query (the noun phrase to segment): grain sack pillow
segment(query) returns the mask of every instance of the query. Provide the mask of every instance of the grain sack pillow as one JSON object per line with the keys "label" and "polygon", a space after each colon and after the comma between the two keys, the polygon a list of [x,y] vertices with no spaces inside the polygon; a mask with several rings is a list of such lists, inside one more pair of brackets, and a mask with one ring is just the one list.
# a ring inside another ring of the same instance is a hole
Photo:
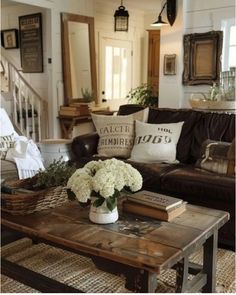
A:
{"label": "grain sack pillow", "polygon": [[99,141],[97,150],[99,156],[114,157],[126,158],[130,157],[130,154],[133,146],[134,138],[134,124],[135,120],[147,122],[149,109],[147,108],[143,110],[130,115],[116,116],[110,116],[91,114],[94,125],[99,136]]}
{"label": "grain sack pillow", "polygon": [[196,161],[195,167],[219,174],[227,175],[232,177],[235,173],[235,141],[234,139],[232,143],[227,142],[215,141],[208,139],[202,143],[201,152],[200,158]]}
{"label": "grain sack pillow", "polygon": [[13,148],[14,146],[14,132],[13,134],[4,136],[0,136],[0,159],[4,160],[6,157],[7,152],[9,148]]}
{"label": "grain sack pillow", "polygon": [[176,148],[181,132],[184,122],[173,123],[155,124],[150,124],[136,121],[136,134],[133,148],[131,154],[130,160],[138,162],[176,162]]}

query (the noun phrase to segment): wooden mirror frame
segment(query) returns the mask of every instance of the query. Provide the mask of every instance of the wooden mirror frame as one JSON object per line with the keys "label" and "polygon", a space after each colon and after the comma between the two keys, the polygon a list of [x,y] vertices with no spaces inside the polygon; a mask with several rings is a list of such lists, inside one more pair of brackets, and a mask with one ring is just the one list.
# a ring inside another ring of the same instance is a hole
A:
{"label": "wooden mirror frame", "polygon": [[62,43],[62,57],[63,69],[64,91],[64,104],[69,105],[76,102],[81,102],[82,98],[78,97],[79,98],[73,98],[72,95],[71,71],[70,63],[69,46],[68,21],[84,23],[88,24],[89,34],[90,61],[91,79],[91,84],[94,102],[97,103],[97,82],[96,65],[95,44],[94,21],[94,17],[84,16],[75,14],[65,13],[61,13],[61,25],[62,37],[61,35]]}
{"label": "wooden mirror frame", "polygon": [[[186,85],[194,85],[207,84],[211,85],[215,82],[219,82],[220,77],[221,65],[221,59],[223,39],[223,31],[211,31],[204,33],[197,33],[184,35],[184,61],[183,84]],[[207,72],[205,74],[204,71],[200,72],[197,71],[198,66],[205,62],[207,60],[211,60],[212,64],[212,73]],[[198,57],[204,54],[204,60]]]}

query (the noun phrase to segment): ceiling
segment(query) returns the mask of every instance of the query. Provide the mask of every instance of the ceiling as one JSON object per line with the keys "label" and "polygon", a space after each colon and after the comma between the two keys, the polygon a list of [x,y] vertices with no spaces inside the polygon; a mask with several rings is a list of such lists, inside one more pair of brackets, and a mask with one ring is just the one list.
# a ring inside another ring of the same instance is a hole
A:
{"label": "ceiling", "polygon": [[[129,8],[129,6],[138,10],[146,12],[155,10],[154,11],[158,10],[158,8],[166,1],[162,0],[123,0],[123,4],[128,10]],[[20,3],[12,1],[13,0],[1,0],[1,7],[6,7],[16,5],[20,5]],[[117,3],[117,7],[120,5],[121,1],[119,0],[113,0],[113,6],[116,1]],[[102,2],[106,2],[107,1],[108,3],[112,0],[102,0]]]}
{"label": "ceiling", "polygon": [[[123,5],[128,9],[129,4],[136,8],[136,9],[141,10],[145,12],[150,11],[155,11],[160,7],[163,2],[163,5],[165,1],[159,0],[123,0]],[[120,4],[120,2],[119,0],[115,0],[118,1],[116,2]]]}
{"label": "ceiling", "polygon": [[13,1],[5,0],[1,0],[1,7],[5,7],[19,5],[19,3]]}

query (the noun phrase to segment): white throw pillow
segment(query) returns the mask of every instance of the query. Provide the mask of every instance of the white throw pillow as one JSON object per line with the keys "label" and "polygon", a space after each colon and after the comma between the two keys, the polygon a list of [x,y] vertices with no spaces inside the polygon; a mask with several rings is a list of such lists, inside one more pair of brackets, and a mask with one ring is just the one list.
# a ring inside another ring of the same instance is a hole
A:
{"label": "white throw pillow", "polygon": [[149,110],[149,108],[145,108],[144,110],[134,113],[130,115],[114,116],[110,116],[91,114],[93,122],[97,131],[99,136],[98,151],[98,156],[116,157],[129,158],[133,146],[134,138],[134,124],[135,120],[147,122]]}
{"label": "white throw pillow", "polygon": [[176,162],[176,146],[178,142],[184,122],[173,123],[155,124],[150,124],[136,121],[136,134],[133,148],[131,154],[130,160],[140,162]]}
{"label": "white throw pillow", "polygon": [[6,157],[8,150],[14,146],[14,132],[13,134],[4,136],[0,136],[0,159],[3,159],[3,161]]}
{"label": "white throw pillow", "polygon": [[14,127],[7,113],[4,108],[0,108],[0,136],[7,136],[11,135],[15,132]]}

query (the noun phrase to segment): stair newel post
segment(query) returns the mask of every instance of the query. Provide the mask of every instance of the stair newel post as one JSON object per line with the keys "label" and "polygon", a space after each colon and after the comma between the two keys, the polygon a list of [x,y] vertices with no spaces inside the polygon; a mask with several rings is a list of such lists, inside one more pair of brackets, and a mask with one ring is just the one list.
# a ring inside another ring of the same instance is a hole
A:
{"label": "stair newel post", "polygon": [[12,79],[13,95],[13,120],[16,125],[18,125],[17,122],[17,96],[16,91],[15,76],[15,70],[12,68],[11,67],[12,73],[12,77],[14,77],[14,79]]}
{"label": "stair newel post", "polygon": [[41,127],[40,129],[41,123],[41,118],[40,114],[42,113],[41,110],[41,102],[39,101],[37,101],[37,110],[38,118],[37,116],[38,124],[38,141],[42,140],[41,139]]}
{"label": "stair newel post", "polygon": [[26,128],[26,133],[28,138],[30,136],[29,129],[29,116],[28,118],[29,110],[28,99],[29,93],[27,92],[29,92],[27,88],[25,86],[25,96],[24,94],[25,102],[25,112]]}
{"label": "stair newel post", "polygon": [[23,109],[22,106],[22,84],[20,80],[19,83],[19,90],[18,94],[19,104],[19,116],[20,130],[23,134],[24,133],[23,122],[23,117],[22,112],[23,114],[22,109]]}

